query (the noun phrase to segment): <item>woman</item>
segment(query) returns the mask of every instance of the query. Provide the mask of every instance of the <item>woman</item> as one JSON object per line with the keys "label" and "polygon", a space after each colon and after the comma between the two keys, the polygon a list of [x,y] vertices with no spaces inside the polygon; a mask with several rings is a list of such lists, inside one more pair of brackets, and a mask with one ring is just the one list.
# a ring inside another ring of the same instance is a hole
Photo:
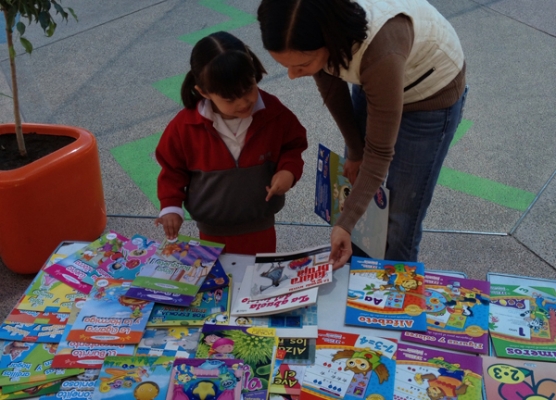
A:
{"label": "woman", "polygon": [[[442,164],[461,118],[466,95],[464,56],[459,40],[452,26],[437,10],[424,0],[262,0],[258,12],[263,44],[277,62],[287,68],[290,79],[313,75],[325,103],[345,139],[347,160],[344,166],[344,174],[354,186],[344,205],[344,210],[331,232],[331,259],[336,269],[344,265],[352,254],[350,233],[379,187],[385,180],[390,192],[390,203],[386,260],[417,261],[422,231],[422,223],[431,200]],[[347,83],[353,84],[351,97]]]}

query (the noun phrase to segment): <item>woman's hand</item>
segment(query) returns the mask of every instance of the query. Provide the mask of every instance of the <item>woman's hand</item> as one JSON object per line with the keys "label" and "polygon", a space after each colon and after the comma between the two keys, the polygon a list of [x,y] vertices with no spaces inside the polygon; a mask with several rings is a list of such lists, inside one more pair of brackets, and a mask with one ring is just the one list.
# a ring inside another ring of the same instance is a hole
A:
{"label": "woman's hand", "polygon": [[344,164],[343,171],[343,176],[347,178],[351,184],[353,186],[357,177],[362,160],[357,161],[353,161],[348,159],[346,159]]}
{"label": "woman's hand", "polygon": [[155,225],[157,226],[161,224],[164,229],[166,238],[170,240],[176,239],[180,228],[183,222],[183,220],[181,216],[175,213],[169,213],[155,219]]}
{"label": "woman's hand", "polygon": [[330,255],[329,262],[333,264],[333,270],[343,267],[350,258],[352,254],[351,239],[351,235],[347,231],[342,228],[338,226],[334,226],[331,233],[331,251]]}

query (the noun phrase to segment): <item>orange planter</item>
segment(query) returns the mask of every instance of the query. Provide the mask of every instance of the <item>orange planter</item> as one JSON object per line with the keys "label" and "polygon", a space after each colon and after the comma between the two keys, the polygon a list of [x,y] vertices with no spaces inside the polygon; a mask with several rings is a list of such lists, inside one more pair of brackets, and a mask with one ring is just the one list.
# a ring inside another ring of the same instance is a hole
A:
{"label": "orange planter", "polygon": [[[68,136],[75,138],[74,142],[28,165],[14,170],[0,171],[0,257],[7,267],[15,272],[25,274],[38,272],[59,243],[63,241],[93,241],[102,234],[106,226],[106,209],[104,199],[98,150],[95,137],[88,131],[80,128],[60,125],[23,124],[23,133],[32,133]],[[14,124],[2,124],[0,128],[0,134],[15,133]]]}

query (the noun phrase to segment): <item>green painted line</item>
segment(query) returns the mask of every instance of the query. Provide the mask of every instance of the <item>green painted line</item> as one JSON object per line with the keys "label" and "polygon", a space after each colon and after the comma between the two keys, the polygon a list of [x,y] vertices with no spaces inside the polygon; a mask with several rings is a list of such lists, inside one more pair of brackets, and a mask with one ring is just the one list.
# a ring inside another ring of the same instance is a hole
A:
{"label": "green painted line", "polygon": [[237,9],[233,7],[226,5],[224,0],[202,0],[198,3],[221,14],[228,16],[230,20],[202,29],[179,37],[178,39],[193,45],[202,38],[212,33],[219,31],[228,31],[242,27],[253,23],[257,21],[255,16]]}
{"label": "green painted line", "polygon": [[180,93],[185,74],[184,74],[160,80],[152,84],[154,88],[161,92],[161,93],[175,102],[180,105],[183,105],[181,99],[181,95]]}
{"label": "green painted line", "polygon": [[473,124],[473,122],[469,120],[463,119],[462,120],[457,129],[454,135],[454,137],[451,143],[450,144],[450,148],[452,148],[465,134],[471,127]]}

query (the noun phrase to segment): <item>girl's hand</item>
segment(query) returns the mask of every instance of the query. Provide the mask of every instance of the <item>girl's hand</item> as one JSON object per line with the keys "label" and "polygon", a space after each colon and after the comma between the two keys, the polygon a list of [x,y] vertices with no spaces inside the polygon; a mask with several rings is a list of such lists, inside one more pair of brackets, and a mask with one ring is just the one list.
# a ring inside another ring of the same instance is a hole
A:
{"label": "girl's hand", "polygon": [[343,168],[343,176],[347,178],[351,184],[353,186],[357,177],[362,160],[357,161],[353,161],[348,159],[346,159]]}
{"label": "girl's hand", "polygon": [[351,239],[351,235],[347,231],[342,228],[338,226],[334,226],[331,233],[331,251],[329,259],[329,262],[333,264],[333,270],[336,270],[344,266],[347,261],[348,261],[352,254]]}
{"label": "girl's hand", "polygon": [[155,226],[162,224],[164,229],[166,238],[170,240],[176,239],[180,228],[183,222],[183,220],[181,216],[175,213],[169,213],[155,219]]}
{"label": "girl's hand", "polygon": [[282,195],[286,193],[292,186],[294,181],[294,176],[292,172],[286,170],[282,170],[275,173],[271,181],[271,186],[267,186],[266,189],[268,194],[265,200],[269,201],[273,195]]}

